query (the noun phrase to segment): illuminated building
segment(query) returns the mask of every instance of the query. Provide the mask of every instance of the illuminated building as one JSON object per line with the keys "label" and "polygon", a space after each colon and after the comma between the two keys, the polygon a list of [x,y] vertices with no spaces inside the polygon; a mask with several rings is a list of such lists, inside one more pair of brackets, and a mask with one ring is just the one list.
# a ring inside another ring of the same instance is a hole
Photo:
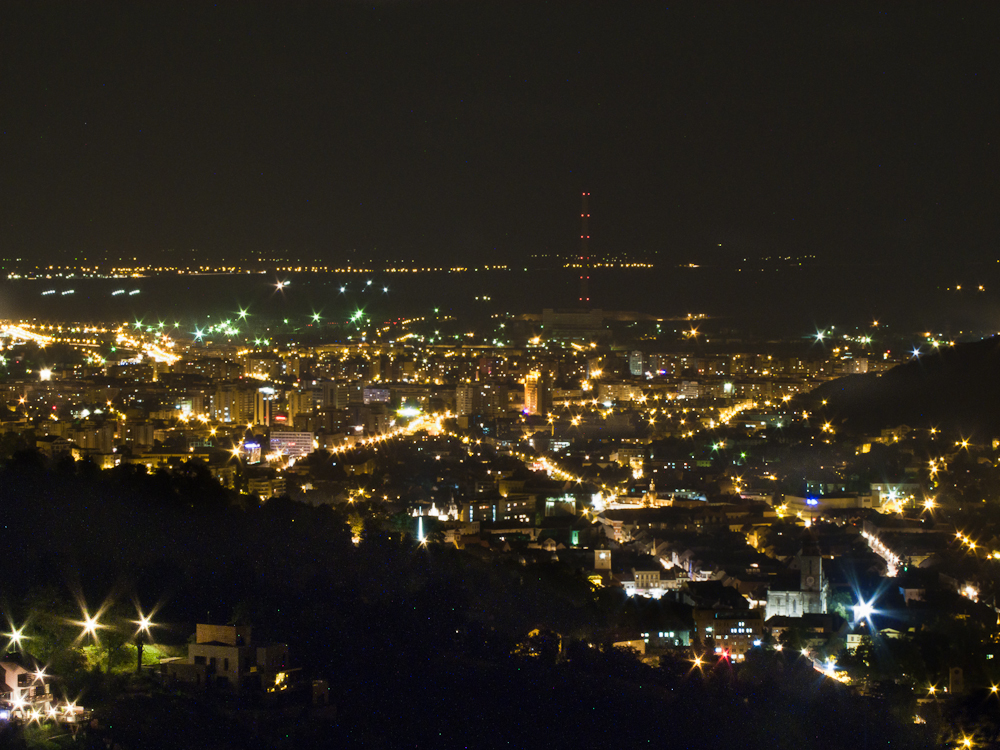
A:
{"label": "illuminated building", "polygon": [[305,456],[313,451],[314,436],[313,432],[304,432],[280,431],[272,430],[270,437],[270,452],[279,453],[290,458]]}
{"label": "illuminated building", "polygon": [[693,613],[696,634],[709,651],[737,660],[742,660],[747,652],[760,642],[763,630],[763,623],[760,610],[735,610],[697,609]]}
{"label": "illuminated building", "polygon": [[316,389],[305,388],[292,391],[288,394],[288,412],[289,421],[294,423],[297,417],[301,415],[308,416],[314,413],[318,400],[321,399],[321,393],[318,394]]}
{"label": "illuminated building", "polygon": [[640,351],[632,351],[629,356],[629,370],[631,375],[636,376],[642,376],[644,373],[644,354]]}
{"label": "illuminated building", "polygon": [[622,574],[621,579],[625,593],[629,596],[639,595],[659,599],[666,590],[664,583],[661,579],[661,569],[637,569],[633,568],[629,574]]}
{"label": "illuminated building", "polygon": [[29,708],[36,707],[47,707],[52,700],[51,685],[43,679],[38,678],[38,674],[44,674],[44,665],[25,653],[17,651],[12,651],[0,657],[0,698],[7,702],[25,705]]}
{"label": "illuminated building", "polygon": [[269,353],[264,353],[255,352],[246,354],[242,358],[246,372],[252,376],[260,378],[276,378],[280,376],[284,368],[284,363],[277,355]]}
{"label": "illuminated building", "polygon": [[123,436],[125,443],[131,446],[140,447],[151,447],[154,443],[154,425],[148,422],[136,422],[132,421],[123,423],[123,427],[119,428],[119,434]]}
{"label": "illuminated building", "polygon": [[386,388],[379,388],[367,387],[363,389],[363,403],[367,405],[375,403],[387,403],[390,399],[390,390]]}
{"label": "illuminated building", "polygon": [[594,570],[599,571],[611,571],[611,551],[606,549],[594,550]]}
{"label": "illuminated building", "polygon": [[287,681],[288,649],[287,644],[252,642],[251,627],[246,625],[241,626],[197,624],[195,642],[188,645],[188,654],[186,660],[169,662],[161,666],[161,673],[166,680],[194,684],[203,688],[225,684],[234,690],[265,690],[272,692]]}
{"label": "illuminated building", "polygon": [[255,438],[244,442],[242,446],[242,453],[247,464],[255,464],[260,463],[261,457],[261,445]]}
{"label": "illuminated building", "polygon": [[270,425],[274,416],[274,404],[276,397],[275,388],[265,386],[258,389],[254,398],[254,406],[253,423],[260,425]]}
{"label": "illuminated building", "polygon": [[545,414],[551,410],[551,390],[547,376],[537,371],[532,371],[524,380],[525,391],[524,404],[524,409],[527,414]]}
{"label": "illuminated building", "polygon": [[256,391],[246,388],[228,386],[217,390],[212,402],[211,418],[217,421],[227,423],[244,423],[252,419],[255,413],[255,407]]}
{"label": "illuminated building", "polygon": [[364,401],[360,386],[334,382],[324,382],[321,384],[322,392],[322,406],[329,406],[339,409],[345,408],[351,403]]}
{"label": "illuminated building", "polygon": [[857,359],[849,359],[843,363],[843,374],[863,374],[868,372],[868,358],[859,358]]}
{"label": "illuminated building", "polygon": [[476,387],[472,385],[464,384],[456,387],[456,394],[455,398],[456,412],[459,416],[465,416],[473,413],[473,399]]}
{"label": "illuminated building", "polygon": [[282,477],[256,477],[248,479],[248,490],[249,494],[258,496],[266,500],[271,497],[277,497],[286,494],[286,480]]}
{"label": "illuminated building", "polygon": [[794,589],[782,590],[774,586],[769,590],[766,608],[766,620],[777,615],[796,618],[806,614],[826,614],[829,584],[822,567],[822,558],[817,542],[810,540],[806,540],[798,557],[800,579],[798,588]]}
{"label": "illuminated building", "polygon": [[678,394],[679,398],[688,399],[696,399],[700,397],[701,393],[701,389],[698,381],[682,381],[678,390]]}
{"label": "illuminated building", "polygon": [[639,400],[643,395],[641,387],[626,383],[600,383],[597,388],[599,401],[603,402],[630,401]]}
{"label": "illuminated building", "polygon": [[535,495],[519,494],[490,500],[475,502],[463,507],[460,514],[460,520],[467,522],[503,522],[527,524],[535,524],[537,513],[537,499]]}
{"label": "illuminated building", "polygon": [[456,403],[456,413],[460,416],[475,414],[491,417],[504,416],[509,408],[509,394],[507,386],[503,384],[487,383],[474,383],[457,386],[455,395]]}

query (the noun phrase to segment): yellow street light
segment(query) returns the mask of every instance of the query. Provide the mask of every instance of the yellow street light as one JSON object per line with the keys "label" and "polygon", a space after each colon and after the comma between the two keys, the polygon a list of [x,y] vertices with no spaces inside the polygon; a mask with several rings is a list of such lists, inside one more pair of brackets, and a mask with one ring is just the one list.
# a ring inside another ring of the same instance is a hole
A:
{"label": "yellow street light", "polygon": [[23,635],[24,630],[24,626],[18,629],[13,627],[12,624],[11,629],[12,632],[3,634],[9,638],[10,644],[16,648],[20,649],[22,641],[27,638]]}

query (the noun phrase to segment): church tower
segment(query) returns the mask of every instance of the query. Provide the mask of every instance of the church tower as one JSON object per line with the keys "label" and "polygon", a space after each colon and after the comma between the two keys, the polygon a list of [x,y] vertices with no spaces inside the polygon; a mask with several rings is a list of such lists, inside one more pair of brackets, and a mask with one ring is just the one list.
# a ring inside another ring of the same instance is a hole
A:
{"label": "church tower", "polygon": [[606,549],[598,549],[594,551],[594,571],[611,571],[611,551]]}
{"label": "church tower", "polygon": [[803,541],[803,546],[799,555],[800,577],[800,590],[802,594],[802,613],[820,613],[825,614],[827,610],[827,601],[828,583],[823,573],[822,564],[822,557],[818,542],[809,535]]}

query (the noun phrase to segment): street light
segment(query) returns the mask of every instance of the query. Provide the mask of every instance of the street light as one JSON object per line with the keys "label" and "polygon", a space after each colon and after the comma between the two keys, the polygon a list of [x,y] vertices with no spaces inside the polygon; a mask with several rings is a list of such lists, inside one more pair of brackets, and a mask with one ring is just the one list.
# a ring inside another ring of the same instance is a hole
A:
{"label": "street light", "polygon": [[92,635],[95,634],[100,625],[96,617],[86,616],[83,625],[85,633]]}
{"label": "street light", "polygon": [[141,610],[138,610],[139,618],[135,623],[138,627],[135,635],[137,648],[137,657],[136,672],[141,673],[143,649],[145,640],[149,638],[151,628],[154,624],[151,619],[151,615],[147,616],[142,614]]}
{"label": "street light", "polygon": [[853,606],[855,620],[869,620],[874,612],[873,602],[863,602],[863,601],[858,604]]}
{"label": "street light", "polygon": [[98,620],[100,614],[91,617],[84,609],[84,620],[79,623],[83,630],[79,637],[90,636],[96,642],[98,642],[97,630],[104,627]]}
{"label": "street light", "polygon": [[17,649],[21,648],[22,641],[26,639],[24,635],[24,625],[20,628],[15,628],[11,623],[11,633],[5,633],[9,640],[8,649],[12,646]]}

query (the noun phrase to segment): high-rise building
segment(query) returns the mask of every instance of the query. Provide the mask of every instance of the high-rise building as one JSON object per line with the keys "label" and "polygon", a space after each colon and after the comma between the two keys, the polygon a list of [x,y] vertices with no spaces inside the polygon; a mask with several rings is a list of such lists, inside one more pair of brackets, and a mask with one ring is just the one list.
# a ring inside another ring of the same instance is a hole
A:
{"label": "high-rise building", "polygon": [[290,392],[288,395],[288,414],[289,420],[294,421],[297,416],[304,415],[313,415],[318,400],[322,394],[311,388],[301,388]]}
{"label": "high-rise building", "polygon": [[259,387],[255,395],[253,423],[260,425],[270,425],[273,419],[276,396],[275,389],[269,386]]}
{"label": "high-rise building", "polygon": [[363,395],[361,386],[357,384],[340,383],[331,381],[321,383],[322,391],[322,406],[332,406],[339,409],[345,408],[352,403],[359,403],[363,402]]}
{"label": "high-rise building", "polygon": [[630,353],[629,360],[629,370],[632,376],[641,376],[644,372],[644,357],[642,351],[634,351]]}
{"label": "high-rise building", "polygon": [[476,387],[470,384],[461,384],[456,387],[456,413],[460,416],[468,415],[473,413],[473,404]]}
{"label": "high-rise building", "polygon": [[212,402],[212,418],[218,421],[229,423],[234,422],[239,423],[246,422],[252,419],[254,414],[254,404],[256,391],[247,388],[235,387],[224,387],[217,390]]}
{"label": "high-rise building", "polygon": [[524,383],[525,389],[524,406],[526,414],[547,414],[552,408],[551,391],[547,375],[537,371],[533,371],[525,377]]}
{"label": "high-rise building", "polygon": [[456,389],[456,411],[458,415],[478,414],[489,417],[496,417],[505,415],[508,409],[509,401],[508,387],[504,384],[492,383],[474,383],[459,385]]}

